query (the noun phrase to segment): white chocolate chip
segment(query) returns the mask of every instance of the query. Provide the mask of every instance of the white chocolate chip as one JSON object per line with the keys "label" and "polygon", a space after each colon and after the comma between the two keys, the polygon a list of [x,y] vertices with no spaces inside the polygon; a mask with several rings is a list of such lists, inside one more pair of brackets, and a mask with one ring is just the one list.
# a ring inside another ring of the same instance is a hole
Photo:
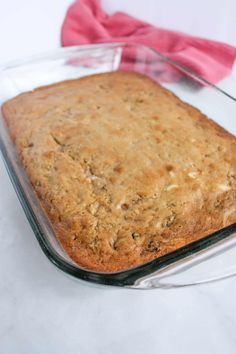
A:
{"label": "white chocolate chip", "polygon": [[174,189],[178,188],[178,185],[174,184],[170,184],[172,185],[168,185],[166,188],[166,191],[170,191]]}
{"label": "white chocolate chip", "polygon": [[218,187],[218,189],[224,192],[226,192],[230,190],[231,189],[229,185],[223,184],[219,184]]}
{"label": "white chocolate chip", "polygon": [[96,180],[100,178],[94,175],[91,175],[86,178],[90,180]]}
{"label": "white chocolate chip", "polygon": [[173,178],[175,178],[176,175],[175,172],[171,171],[169,171],[170,176]]}
{"label": "white chocolate chip", "polygon": [[155,225],[155,227],[159,229],[159,227],[160,229],[162,225],[161,221],[158,221]]}
{"label": "white chocolate chip", "polygon": [[198,174],[198,172],[194,171],[190,172],[189,171],[188,175],[190,178],[195,179],[197,178]]}

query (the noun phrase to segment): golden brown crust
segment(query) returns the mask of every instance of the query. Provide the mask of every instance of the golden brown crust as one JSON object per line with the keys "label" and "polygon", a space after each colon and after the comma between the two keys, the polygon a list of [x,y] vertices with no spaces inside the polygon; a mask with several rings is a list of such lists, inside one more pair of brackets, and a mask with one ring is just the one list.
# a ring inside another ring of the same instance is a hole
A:
{"label": "golden brown crust", "polygon": [[28,93],[24,93],[5,103],[2,108],[5,119],[31,181],[61,243],[70,256],[81,266],[98,271],[113,271],[122,270],[144,263],[192,242],[236,221],[236,138],[206,117],[198,110],[183,102],[172,93],[142,75],[122,72],[101,74],[40,88]]}

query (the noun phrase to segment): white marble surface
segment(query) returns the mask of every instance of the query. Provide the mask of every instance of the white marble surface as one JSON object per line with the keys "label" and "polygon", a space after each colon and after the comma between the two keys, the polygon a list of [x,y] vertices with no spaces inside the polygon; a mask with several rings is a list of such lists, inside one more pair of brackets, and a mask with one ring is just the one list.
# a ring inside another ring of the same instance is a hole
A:
{"label": "white marble surface", "polygon": [[[236,352],[236,279],[230,279],[213,284],[175,290],[137,291],[112,288],[95,288],[66,277],[49,262],[40,249],[18,201],[1,160],[0,161],[0,353],[7,354],[72,354],[76,353],[85,354],[129,354],[196,353],[232,354]],[[0,3],[0,62],[56,48],[59,44],[59,29],[69,0],[10,0]],[[105,7],[111,12],[115,9],[122,9],[160,25],[226,41],[236,44],[236,4],[234,0],[199,1],[195,4],[186,0],[178,1],[178,9],[175,8],[176,1],[167,0],[163,3],[150,0],[144,2],[131,0],[121,0],[115,3],[108,0],[104,0]],[[227,79],[221,84],[231,92],[235,92],[235,87]]]}

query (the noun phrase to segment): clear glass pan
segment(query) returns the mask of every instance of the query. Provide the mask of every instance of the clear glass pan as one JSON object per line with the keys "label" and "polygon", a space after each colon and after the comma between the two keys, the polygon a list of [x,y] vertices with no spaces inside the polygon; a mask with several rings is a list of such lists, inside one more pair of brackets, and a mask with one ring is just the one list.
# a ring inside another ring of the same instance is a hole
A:
{"label": "clear glass pan", "polygon": [[[235,98],[186,69],[152,49],[144,46],[116,43],[62,48],[50,54],[7,65],[0,71],[0,104],[22,92],[31,90],[39,86],[98,73],[123,69],[143,73],[176,93],[180,98],[196,107],[234,134],[236,134],[236,102]],[[236,275],[236,224],[230,226],[167,255],[141,266],[121,272],[111,273],[101,273],[89,271],[78,266],[69,258],[60,245],[42,209],[35,193],[22,167],[2,119],[0,119],[0,144],[2,153],[8,172],[34,233],[47,257],[59,268],[66,273],[80,279],[95,283],[143,289],[158,288],[168,288],[200,284]]]}

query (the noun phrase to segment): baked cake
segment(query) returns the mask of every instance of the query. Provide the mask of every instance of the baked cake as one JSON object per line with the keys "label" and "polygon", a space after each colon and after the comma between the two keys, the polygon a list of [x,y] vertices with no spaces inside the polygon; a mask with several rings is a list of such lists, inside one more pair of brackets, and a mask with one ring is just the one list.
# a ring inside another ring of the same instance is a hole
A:
{"label": "baked cake", "polygon": [[124,270],[144,263],[166,254],[203,237],[236,221],[236,138],[205,116],[197,109],[182,101],[172,93],[145,76],[136,73],[120,72],[112,72],[59,83],[21,94],[5,103],[2,108],[4,117],[11,135],[30,180],[61,244],[72,259],[82,267],[96,271],[110,272]]}

